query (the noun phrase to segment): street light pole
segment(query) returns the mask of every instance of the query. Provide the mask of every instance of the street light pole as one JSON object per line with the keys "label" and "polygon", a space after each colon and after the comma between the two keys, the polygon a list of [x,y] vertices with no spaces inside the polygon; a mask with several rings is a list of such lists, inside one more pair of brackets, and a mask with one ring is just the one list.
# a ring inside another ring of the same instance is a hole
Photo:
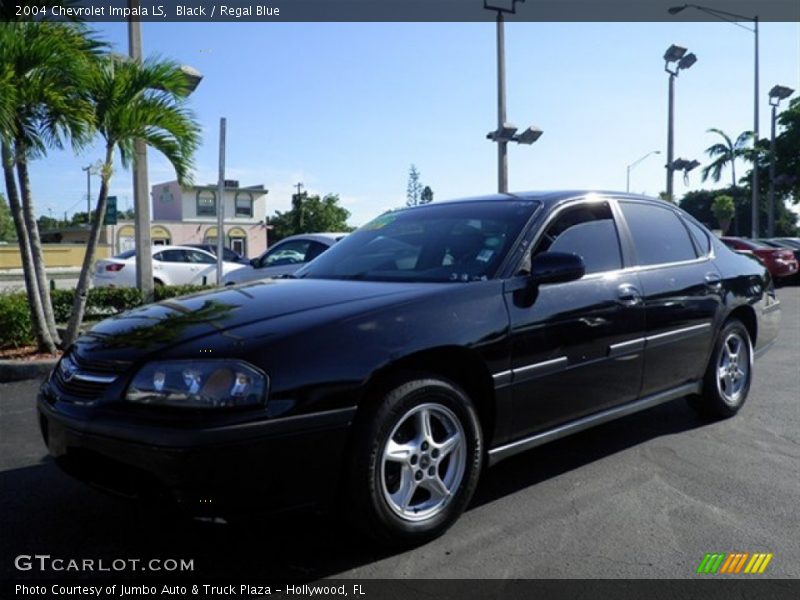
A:
{"label": "street light pole", "polygon": [[630,173],[633,168],[641,162],[650,156],[654,154],[660,154],[660,150],[654,150],[644,155],[626,167],[626,192],[630,192]]}
{"label": "street light pole", "polygon": [[[669,8],[668,12],[673,15],[677,14],[687,8],[693,8],[740,27],[754,34],[754,90],[753,161],[751,211],[751,238],[757,238],[759,230],[758,189],[759,180],[758,173],[759,110],[759,16],[750,17],[704,6],[693,4],[686,4]],[[749,21],[753,23],[753,29],[740,24],[737,20]]]}
{"label": "street light pole", "polygon": [[[498,131],[502,129],[506,122],[505,60],[504,41],[504,15],[503,11],[497,10],[497,59]],[[508,141],[498,140],[497,144],[498,148],[498,193],[507,193],[508,187],[508,173],[507,150]]]}
{"label": "street light pole", "polygon": [[508,190],[508,160],[507,156],[508,144],[511,140],[524,145],[533,144],[542,135],[542,131],[535,126],[531,126],[521,133],[517,133],[517,128],[506,121],[506,79],[505,70],[504,13],[508,12],[514,14],[517,1],[522,3],[526,0],[511,0],[511,7],[491,6],[484,0],[484,9],[497,11],[496,23],[497,41],[497,91],[498,119],[497,130],[488,133],[486,137],[498,145],[498,193],[505,194]]}
{"label": "street light pole", "polygon": [[677,75],[677,71],[674,73],[669,71],[668,116],[667,156],[667,169],[666,192],[668,201],[673,202],[674,171],[673,161],[674,153],[674,82]]}
{"label": "street light pole", "polygon": [[[673,191],[674,183],[674,86],[675,80],[681,70],[689,69],[697,61],[697,57],[692,53],[686,54],[686,48],[673,44],[668,48],[663,57],[665,61],[664,69],[669,75],[668,118],[667,147],[667,165],[666,193],[668,202],[674,202]],[[670,69],[671,63],[676,63],[674,69]]]}
{"label": "street light pole", "polygon": [[784,86],[776,85],[769,91],[769,102],[771,106],[771,125],[770,148],[769,181],[768,210],[768,222],[767,237],[773,237],[775,234],[774,230],[775,222],[775,166],[776,148],[775,144],[776,130],[777,108],[781,100],[789,97],[795,91],[790,88]]}
{"label": "street light pole", "polygon": [[[134,144],[133,181],[135,245],[136,251],[136,283],[146,302],[153,301],[154,285],[151,244],[149,188],[146,145],[143,139],[135,139]],[[128,25],[129,45],[129,52],[131,59],[138,62],[142,62],[142,49],[141,22],[135,17],[129,17]],[[129,0],[129,5],[132,14],[136,14],[139,4],[139,0]]]}
{"label": "street light pole", "polygon": [[755,239],[759,237],[759,167],[758,143],[759,141],[759,21],[758,16],[753,17],[754,27],[754,38],[755,42],[754,57],[754,114],[753,161],[752,184],[751,215],[751,239]]}

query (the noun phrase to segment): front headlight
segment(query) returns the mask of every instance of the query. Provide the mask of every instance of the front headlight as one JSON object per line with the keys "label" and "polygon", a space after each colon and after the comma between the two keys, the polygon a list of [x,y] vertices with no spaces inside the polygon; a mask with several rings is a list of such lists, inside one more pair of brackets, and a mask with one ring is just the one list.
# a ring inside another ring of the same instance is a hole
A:
{"label": "front headlight", "polygon": [[178,407],[201,408],[210,408],[252,406],[265,403],[268,380],[266,375],[247,363],[235,360],[185,360],[147,363],[135,376],[126,393],[125,400],[136,403]]}

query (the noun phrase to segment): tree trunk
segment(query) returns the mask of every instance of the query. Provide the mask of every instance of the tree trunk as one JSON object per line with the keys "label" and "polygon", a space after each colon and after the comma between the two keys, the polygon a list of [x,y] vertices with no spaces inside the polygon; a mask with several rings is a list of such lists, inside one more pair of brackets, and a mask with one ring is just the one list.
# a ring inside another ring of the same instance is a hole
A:
{"label": "tree trunk", "polygon": [[16,150],[16,165],[23,210],[23,216],[28,233],[31,252],[33,260],[34,272],[37,281],[38,291],[45,320],[46,327],[53,342],[59,344],[59,338],[56,326],[50,293],[48,285],[38,226],[35,214],[27,166],[27,158],[25,146],[18,139]]}
{"label": "tree trunk", "polygon": [[[739,236],[739,225],[738,212],[737,199],[738,193],[735,171],[735,154],[732,150],[731,155],[732,186],[732,192],[731,194],[734,200],[734,213],[733,217],[734,231],[734,236]],[[727,230],[727,227],[723,232],[724,234]]]}
{"label": "tree trunk", "polygon": [[106,148],[106,153],[97,205],[84,259],[74,299],[72,313],[62,342],[66,345],[73,343],[77,336],[84,317],[89,288],[93,278],[96,249],[107,206],[108,187],[113,163],[113,146],[109,144]]}
{"label": "tree trunk", "polygon": [[27,297],[31,310],[33,329],[39,351],[56,352],[56,347],[48,328],[47,328],[38,288],[38,283],[34,272],[34,268],[28,233],[25,225],[14,173],[12,152],[6,143],[2,143],[2,164],[11,215],[15,226],[20,252]]}

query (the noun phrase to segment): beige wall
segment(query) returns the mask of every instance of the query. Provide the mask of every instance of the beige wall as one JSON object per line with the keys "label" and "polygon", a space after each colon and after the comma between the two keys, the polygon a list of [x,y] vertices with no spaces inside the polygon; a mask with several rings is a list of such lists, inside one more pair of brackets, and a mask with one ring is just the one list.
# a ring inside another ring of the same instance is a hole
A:
{"label": "beige wall", "polygon": [[[82,244],[43,244],[44,259],[46,267],[81,267],[85,254],[86,246]],[[0,269],[13,269],[22,267],[20,254],[18,246],[11,243],[7,245],[0,245]],[[111,254],[109,245],[98,245],[96,252],[96,258],[108,258]]]}

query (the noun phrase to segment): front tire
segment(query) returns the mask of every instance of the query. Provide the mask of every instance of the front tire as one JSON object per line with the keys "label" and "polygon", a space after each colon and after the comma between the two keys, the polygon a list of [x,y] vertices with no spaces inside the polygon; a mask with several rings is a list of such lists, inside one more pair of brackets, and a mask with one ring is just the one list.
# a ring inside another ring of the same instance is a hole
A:
{"label": "front tire", "polygon": [[737,319],[730,319],[722,328],[717,338],[712,356],[704,377],[702,395],[689,397],[690,406],[703,416],[711,418],[727,418],[736,414],[744,404],[751,385],[753,369],[753,349],[749,332],[742,322]]}
{"label": "front tire", "polygon": [[481,429],[476,412],[467,394],[454,384],[437,378],[412,379],[389,392],[380,403],[366,412],[356,426],[348,493],[351,512],[357,525],[369,535],[384,543],[395,545],[411,545],[423,543],[441,535],[458,519],[473,495],[480,473],[483,448]]}

